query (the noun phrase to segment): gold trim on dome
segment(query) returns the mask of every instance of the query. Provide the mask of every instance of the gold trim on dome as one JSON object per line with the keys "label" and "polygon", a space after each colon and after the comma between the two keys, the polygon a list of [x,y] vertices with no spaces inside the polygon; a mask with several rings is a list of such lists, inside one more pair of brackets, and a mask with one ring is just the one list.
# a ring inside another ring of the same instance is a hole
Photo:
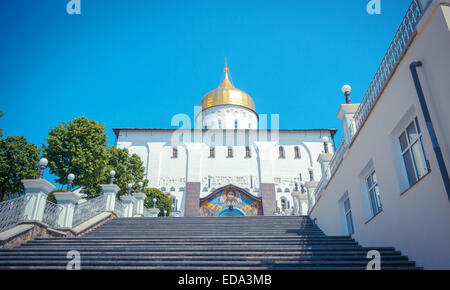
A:
{"label": "gold trim on dome", "polygon": [[203,110],[216,106],[225,105],[233,105],[245,107],[255,112],[256,112],[255,106],[254,102],[250,96],[244,92],[234,87],[229,78],[229,70],[226,66],[224,70],[225,74],[224,79],[220,85],[217,89],[212,91],[205,96],[202,100],[200,104]]}

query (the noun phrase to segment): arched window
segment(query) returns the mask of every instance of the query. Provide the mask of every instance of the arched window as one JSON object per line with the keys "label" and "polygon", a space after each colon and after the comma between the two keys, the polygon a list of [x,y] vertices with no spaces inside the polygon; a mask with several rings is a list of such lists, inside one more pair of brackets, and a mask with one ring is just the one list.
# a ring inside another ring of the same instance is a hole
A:
{"label": "arched window", "polygon": [[285,153],[284,148],[283,146],[279,146],[279,158],[285,158]]}
{"label": "arched window", "polygon": [[209,152],[209,158],[215,158],[215,147],[213,146],[211,146]]}
{"label": "arched window", "polygon": [[232,158],[233,156],[233,150],[232,146],[228,146],[227,152],[227,156],[228,158]]}
{"label": "arched window", "polygon": [[220,118],[218,121],[218,128],[221,129],[222,129],[222,121]]}
{"label": "arched window", "polygon": [[294,147],[294,151],[295,157],[293,158],[297,159],[300,159],[301,157],[300,152],[300,148],[297,146]]}
{"label": "arched window", "polygon": [[177,147],[173,147],[172,150],[172,158],[177,158],[178,156],[178,151]]}
{"label": "arched window", "polygon": [[251,158],[251,155],[250,146],[246,146],[245,157],[246,158]]}

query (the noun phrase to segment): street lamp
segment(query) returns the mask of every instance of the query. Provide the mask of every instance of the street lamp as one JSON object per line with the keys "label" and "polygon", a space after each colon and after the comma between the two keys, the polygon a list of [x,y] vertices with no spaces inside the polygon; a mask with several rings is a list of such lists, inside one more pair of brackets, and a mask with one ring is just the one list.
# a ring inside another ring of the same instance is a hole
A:
{"label": "street lamp", "polygon": [[138,183],[139,187],[139,192],[142,192],[143,182],[140,182]]}
{"label": "street lamp", "polygon": [[111,170],[110,173],[110,184],[113,184],[114,180],[114,177],[116,173],[114,170]]}
{"label": "street lamp", "polygon": [[71,173],[71,175],[70,173],[67,177],[68,182],[68,186],[67,191],[70,192],[72,191],[73,180],[75,179],[75,175]]}
{"label": "street lamp", "polygon": [[154,208],[156,208],[156,204],[157,200],[156,198],[153,198]]}
{"label": "street lamp", "polygon": [[164,216],[167,216],[167,210],[164,210]]}
{"label": "street lamp", "polygon": [[43,159],[40,159],[39,163],[40,167],[39,176],[38,174],[38,179],[42,179],[44,174],[44,171],[48,164],[48,160],[45,158],[41,158]]}
{"label": "street lamp", "polygon": [[350,95],[352,89],[350,85],[347,84],[342,87],[342,91],[344,94],[346,98],[346,104],[351,104],[351,100]]}

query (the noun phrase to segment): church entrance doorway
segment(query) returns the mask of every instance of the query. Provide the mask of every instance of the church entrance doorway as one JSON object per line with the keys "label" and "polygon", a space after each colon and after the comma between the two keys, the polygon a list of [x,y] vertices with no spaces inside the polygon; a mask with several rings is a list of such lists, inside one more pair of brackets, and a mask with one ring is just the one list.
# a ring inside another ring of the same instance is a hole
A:
{"label": "church entrance doorway", "polygon": [[209,195],[201,199],[200,200],[200,216],[255,216],[262,215],[262,202],[261,198],[254,196],[247,191],[234,185],[228,185],[216,190]]}

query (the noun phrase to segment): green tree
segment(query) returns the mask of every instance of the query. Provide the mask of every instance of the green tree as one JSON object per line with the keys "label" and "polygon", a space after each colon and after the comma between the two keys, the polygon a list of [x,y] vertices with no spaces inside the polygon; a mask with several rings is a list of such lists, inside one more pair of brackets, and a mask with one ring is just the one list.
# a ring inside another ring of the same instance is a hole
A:
{"label": "green tree", "polygon": [[127,194],[127,187],[128,183],[134,183],[132,190],[132,192],[138,192],[139,182],[143,182],[143,189],[148,185],[148,180],[144,179],[145,172],[145,168],[141,160],[138,155],[134,154],[130,156],[127,148],[120,149],[113,147],[107,148],[107,164],[104,177],[104,182],[109,184],[110,172],[111,170],[115,170],[116,174],[114,178],[114,183],[118,185],[120,188],[118,195],[119,197]]}
{"label": "green tree", "polygon": [[163,192],[158,189],[154,188],[145,188],[142,192],[146,194],[146,197],[144,201],[144,206],[148,208],[153,208],[154,205],[153,200],[155,198],[157,199],[156,203],[156,207],[160,209],[159,217],[164,215],[164,210],[166,210],[168,215],[171,213],[172,209],[172,201],[170,197],[170,194],[166,193]]}
{"label": "green tree", "polygon": [[107,143],[105,130],[105,126],[83,116],[75,119],[66,123],[63,122],[54,128],[50,129],[49,136],[46,140],[48,145],[43,145],[43,155],[48,159],[49,163],[50,173],[55,174],[58,178],[56,181],[61,184],[67,184],[67,175],[71,173],[75,174],[74,186],[83,186],[82,192],[87,194],[87,198],[92,198],[102,194],[102,190],[100,185],[103,181],[104,173],[107,161],[107,156],[105,148]]}
{"label": "green tree", "polygon": [[0,201],[4,200],[7,194],[24,194],[24,188],[21,179],[27,179],[36,178],[39,172],[38,168],[40,149],[34,144],[27,142],[26,138],[22,136],[10,136],[0,140]]}

